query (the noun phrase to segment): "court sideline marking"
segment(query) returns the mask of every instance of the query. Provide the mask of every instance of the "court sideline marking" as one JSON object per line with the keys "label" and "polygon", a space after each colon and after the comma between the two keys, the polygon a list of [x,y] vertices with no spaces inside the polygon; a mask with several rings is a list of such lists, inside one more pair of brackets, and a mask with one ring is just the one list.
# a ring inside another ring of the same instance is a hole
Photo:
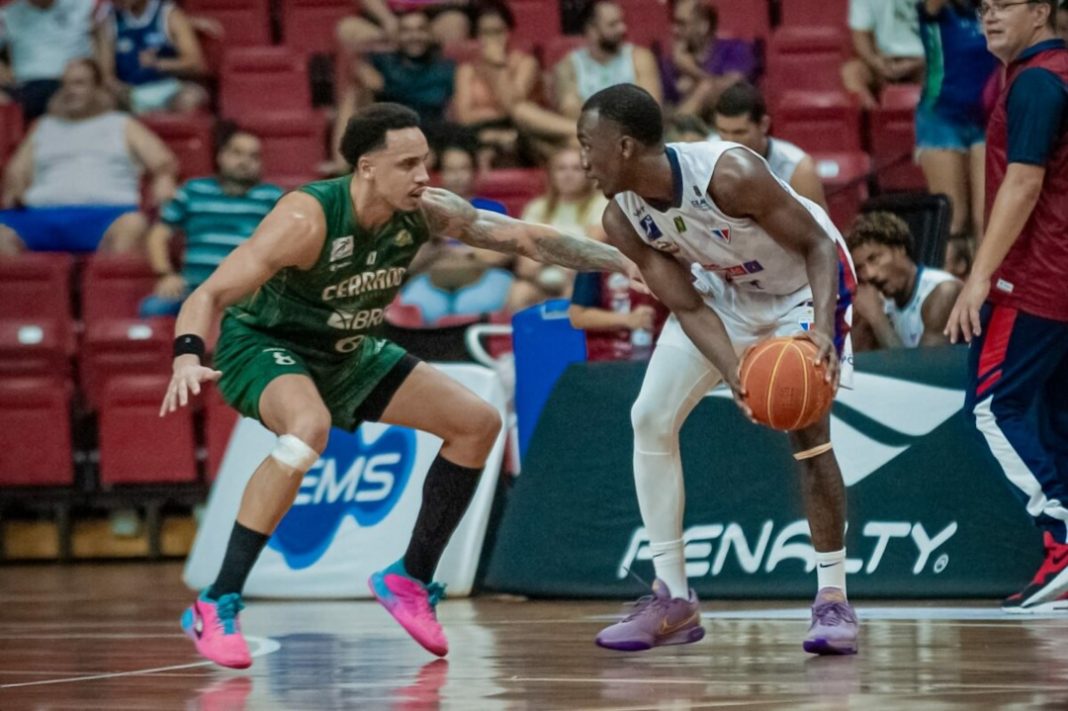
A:
{"label": "court sideline marking", "polygon": [[[208,666],[216,666],[213,661],[205,660],[204,661],[146,669],[62,678],[0,685],[0,689],[6,689],[42,685],[58,684],[142,675]],[[264,656],[278,650],[282,644],[273,639],[248,636],[246,640],[257,643],[256,649],[250,654],[254,658]]]}

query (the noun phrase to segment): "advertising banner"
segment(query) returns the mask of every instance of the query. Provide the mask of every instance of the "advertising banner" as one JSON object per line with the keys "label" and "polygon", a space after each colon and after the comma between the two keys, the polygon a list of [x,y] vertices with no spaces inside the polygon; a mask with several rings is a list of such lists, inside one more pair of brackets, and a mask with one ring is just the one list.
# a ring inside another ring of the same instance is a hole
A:
{"label": "advertising banner", "polygon": [[[1043,555],[1039,535],[963,412],[966,348],[860,354],[854,391],[841,391],[832,411],[832,441],[848,487],[847,571],[852,595],[898,597],[990,597],[1010,593],[1030,578]],[[650,550],[637,505],[633,480],[630,411],[643,377],[643,363],[583,363],[572,365],[561,378],[541,416],[521,475],[509,495],[484,582],[491,590],[539,596],[633,597],[648,591],[635,576],[650,582],[654,576]],[[690,584],[704,597],[809,597],[815,589],[814,554],[802,508],[796,470],[786,436],[745,421],[724,390],[702,400],[680,433],[686,486],[685,553]]]}
{"label": "advertising banner", "polygon": [[[248,596],[283,597],[369,597],[366,581],[370,574],[399,558],[405,550],[421,502],[424,477],[442,442],[429,434],[399,427],[366,422],[353,434],[334,429],[323,456],[305,476],[293,506],[279,525],[249,577],[245,591]],[[185,583],[198,590],[212,583],[218,571],[247,480],[275,444],[276,437],[254,420],[242,419],[235,428],[184,571]],[[500,470],[504,444],[503,434],[494,446],[470,508],[443,555],[437,578],[448,585],[450,596],[468,595],[472,588]],[[448,364],[436,366],[497,408],[504,419],[505,397],[495,372],[475,365]]]}

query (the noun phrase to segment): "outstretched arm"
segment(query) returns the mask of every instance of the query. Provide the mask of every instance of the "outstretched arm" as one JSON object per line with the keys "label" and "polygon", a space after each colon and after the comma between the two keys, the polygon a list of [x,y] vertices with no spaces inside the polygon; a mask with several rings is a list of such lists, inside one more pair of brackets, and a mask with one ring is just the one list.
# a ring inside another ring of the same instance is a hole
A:
{"label": "outstretched arm", "polygon": [[459,239],[472,246],[527,257],[546,264],[553,264],[581,271],[630,272],[631,265],[618,250],[611,246],[587,238],[568,235],[550,226],[521,221],[496,213],[476,209],[464,199],[446,190],[427,187],[422,196],[423,209],[433,234]]}

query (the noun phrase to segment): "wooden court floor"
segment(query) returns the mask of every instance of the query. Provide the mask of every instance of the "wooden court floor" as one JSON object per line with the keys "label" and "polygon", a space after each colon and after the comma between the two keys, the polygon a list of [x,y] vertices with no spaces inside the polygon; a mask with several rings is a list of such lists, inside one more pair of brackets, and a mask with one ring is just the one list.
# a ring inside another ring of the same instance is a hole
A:
{"label": "wooden court floor", "polygon": [[860,603],[863,631],[861,655],[848,658],[811,658],[800,649],[806,614],[803,603],[706,603],[707,638],[699,644],[623,656],[593,646],[594,633],[621,608],[617,602],[526,602],[486,599],[447,601],[439,608],[453,648],[447,661],[435,661],[412,642],[376,605],[368,602],[252,602],[242,619],[257,658],[248,672],[221,670],[199,660],[176,626],[179,612],[191,597],[181,584],[179,564],[140,564],[0,567],[0,708],[4,710],[118,709],[236,711],[245,709],[530,710],[616,709],[625,710],[751,709],[832,710],[1068,709],[1068,617],[1009,618],[984,605]]}

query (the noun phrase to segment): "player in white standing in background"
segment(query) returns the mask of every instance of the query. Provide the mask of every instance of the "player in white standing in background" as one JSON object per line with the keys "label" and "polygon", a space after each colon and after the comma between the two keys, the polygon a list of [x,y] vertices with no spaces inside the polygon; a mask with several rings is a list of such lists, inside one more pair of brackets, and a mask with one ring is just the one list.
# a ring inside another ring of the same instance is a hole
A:
{"label": "player in white standing in background", "polygon": [[915,259],[912,235],[905,220],[889,212],[871,212],[858,217],[846,237],[860,282],[854,300],[855,315],[860,318],[853,326],[853,342],[856,350],[948,345],[949,339],[943,332],[945,323],[962,288],[962,282],[950,273],[920,264]]}
{"label": "player in white standing in background", "polygon": [[[672,312],[652,356],[640,394],[633,407],[635,483],[642,517],[649,537],[657,577],[652,596],[639,603],[631,614],[598,634],[597,644],[624,652],[697,641],[704,636],[697,597],[687,584],[682,535],[684,492],[678,433],[690,410],[722,379],[747,412],[739,377],[739,352],[750,344],[769,337],[794,335],[813,341],[830,380],[851,375],[848,323],[853,272],[842,238],[823,211],[772,174],[763,158],[741,145],[721,141],[664,145],[661,109],[652,96],[632,84],[620,84],[596,93],[586,102],[577,128],[586,170],[612,200],[602,219],[609,241],[637,264],[649,288]],[[819,588],[804,649],[819,654],[856,653],[858,622],[845,594],[845,487],[830,441],[829,413],[816,424],[788,435],[800,470],[801,487],[817,562]]]}
{"label": "player in white standing in background", "polygon": [[818,174],[815,160],[796,144],[768,135],[772,125],[772,118],[768,113],[765,99],[758,89],[746,82],[739,82],[725,90],[716,104],[714,116],[715,129],[721,139],[742,144],[759,154],[767,161],[772,174],[789,184],[798,194],[811,200],[826,210],[827,206],[823,186]]}

